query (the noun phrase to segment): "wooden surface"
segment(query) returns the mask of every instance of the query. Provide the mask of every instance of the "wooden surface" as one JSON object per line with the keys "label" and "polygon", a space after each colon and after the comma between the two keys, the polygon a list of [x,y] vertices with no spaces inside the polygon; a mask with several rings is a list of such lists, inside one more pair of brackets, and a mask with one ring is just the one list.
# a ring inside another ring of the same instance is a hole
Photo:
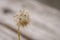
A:
{"label": "wooden surface", "polygon": [[[20,38],[22,38],[19,40],[60,40],[60,10],[59,10],[55,8],[45,4],[37,1],[38,0],[0,0],[0,40],[17,40],[17,36],[18,38],[17,33],[17,26],[13,19],[13,16],[21,9],[25,9],[29,11],[30,18],[30,22],[26,27],[22,27],[20,28],[21,30],[21,34]],[[8,11],[5,10],[10,10]]]}

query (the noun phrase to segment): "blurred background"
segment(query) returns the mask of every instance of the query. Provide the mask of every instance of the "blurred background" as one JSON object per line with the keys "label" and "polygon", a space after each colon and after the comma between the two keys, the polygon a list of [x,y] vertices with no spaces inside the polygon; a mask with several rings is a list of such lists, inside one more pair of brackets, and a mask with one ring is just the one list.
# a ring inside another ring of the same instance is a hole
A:
{"label": "blurred background", "polygon": [[30,22],[26,27],[20,27],[21,34],[20,32],[21,36],[20,34],[20,40],[60,40],[60,0],[0,0],[0,40],[18,40],[18,38],[17,33],[18,35],[17,30],[18,28],[13,18],[13,16],[17,14],[19,10],[24,9],[28,11],[29,12]]}

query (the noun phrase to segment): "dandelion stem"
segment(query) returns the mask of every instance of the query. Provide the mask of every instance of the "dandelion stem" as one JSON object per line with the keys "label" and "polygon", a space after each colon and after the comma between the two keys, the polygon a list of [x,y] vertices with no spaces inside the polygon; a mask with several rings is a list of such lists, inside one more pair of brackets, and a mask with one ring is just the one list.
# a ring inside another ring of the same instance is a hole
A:
{"label": "dandelion stem", "polygon": [[17,26],[18,24],[18,40],[20,40],[20,24],[18,22]]}

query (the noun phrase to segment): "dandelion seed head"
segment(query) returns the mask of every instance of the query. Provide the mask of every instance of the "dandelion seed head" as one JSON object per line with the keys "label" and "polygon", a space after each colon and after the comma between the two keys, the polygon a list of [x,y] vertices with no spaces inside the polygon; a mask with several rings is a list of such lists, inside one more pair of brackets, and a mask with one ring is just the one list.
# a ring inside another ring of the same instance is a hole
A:
{"label": "dandelion seed head", "polygon": [[19,24],[22,26],[26,26],[29,22],[29,16],[28,12],[24,10],[20,10],[18,14],[15,16],[14,17],[18,25]]}

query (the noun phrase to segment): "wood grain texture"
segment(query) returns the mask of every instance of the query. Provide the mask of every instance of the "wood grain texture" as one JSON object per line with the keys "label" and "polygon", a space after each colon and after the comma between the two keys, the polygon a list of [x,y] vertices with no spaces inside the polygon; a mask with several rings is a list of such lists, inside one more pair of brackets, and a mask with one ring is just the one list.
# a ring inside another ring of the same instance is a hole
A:
{"label": "wood grain texture", "polygon": [[[25,27],[23,27],[19,28],[21,29],[21,39],[19,40],[60,40],[60,10],[59,10],[55,8],[45,4],[46,3],[41,2],[43,3],[36,1],[38,0],[0,0],[0,40],[17,40],[18,39],[17,34],[17,28],[18,30],[17,26],[12,17],[15,15],[16,15],[16,14],[19,10],[23,8],[24,9],[29,10],[30,14],[29,12],[30,18],[30,23]],[[4,8],[7,8],[8,10],[12,10],[6,14],[5,12],[4,14],[4,10],[3,12]],[[55,3],[55,5],[56,5],[56,4]],[[12,12],[11,13],[11,11],[12,11]]]}

